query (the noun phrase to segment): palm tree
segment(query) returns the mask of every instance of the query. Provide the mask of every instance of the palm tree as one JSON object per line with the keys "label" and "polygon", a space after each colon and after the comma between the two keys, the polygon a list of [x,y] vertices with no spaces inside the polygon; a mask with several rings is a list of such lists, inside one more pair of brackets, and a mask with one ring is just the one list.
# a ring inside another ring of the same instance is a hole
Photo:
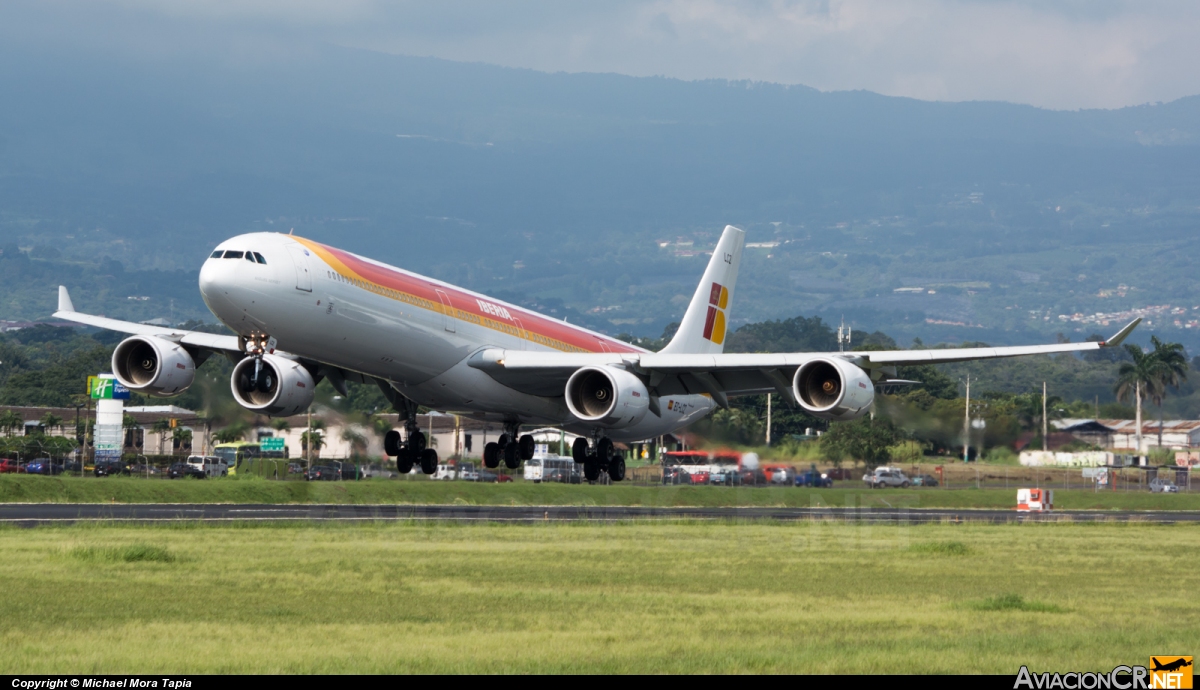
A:
{"label": "palm tree", "polygon": [[1188,364],[1183,345],[1179,343],[1164,343],[1152,334],[1151,339],[1154,349],[1151,355],[1156,361],[1157,374],[1159,379],[1159,385],[1152,399],[1159,409],[1158,447],[1162,448],[1163,420],[1163,405],[1167,386],[1177,389],[1181,382],[1186,381]]}
{"label": "palm tree", "polygon": [[158,435],[158,454],[163,456],[163,448],[166,436],[172,428],[170,420],[165,418],[160,418],[153,423],[152,427],[152,431]]}
{"label": "palm tree", "polygon": [[24,422],[23,418],[13,410],[6,410],[0,414],[0,429],[4,430],[7,436],[11,436],[15,429],[23,426]]}
{"label": "palm tree", "polygon": [[319,457],[319,452],[325,445],[322,431],[318,429],[314,427],[302,433],[301,436],[302,449],[307,451],[311,447],[313,456]]}
{"label": "palm tree", "polygon": [[1158,397],[1163,378],[1161,373],[1159,360],[1150,353],[1146,353],[1139,347],[1127,344],[1123,345],[1133,361],[1124,362],[1120,365],[1115,392],[1119,401],[1125,402],[1132,396],[1135,402],[1136,412],[1136,439],[1137,453],[1142,453],[1142,399]]}
{"label": "palm tree", "polygon": [[357,457],[366,451],[367,441],[366,437],[354,428],[347,425],[341,433],[341,439],[351,445],[351,457]]}
{"label": "palm tree", "polygon": [[63,418],[48,411],[43,415],[39,421],[41,426],[48,432],[61,426],[62,424]]}
{"label": "palm tree", "polygon": [[172,432],[172,438],[173,444],[178,443],[179,448],[182,450],[184,446],[189,445],[193,435],[191,429],[180,427],[176,427]]}

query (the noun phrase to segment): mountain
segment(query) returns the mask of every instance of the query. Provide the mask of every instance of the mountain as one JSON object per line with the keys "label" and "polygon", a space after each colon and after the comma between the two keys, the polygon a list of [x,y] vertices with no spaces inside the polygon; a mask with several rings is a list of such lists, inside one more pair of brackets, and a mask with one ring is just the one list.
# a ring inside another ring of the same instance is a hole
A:
{"label": "mountain", "polygon": [[[1002,103],[941,103],[764,83],[637,78],[606,74],[552,74],[316,45],[284,56],[238,59],[216,50],[137,60],[114,53],[12,44],[0,47],[0,241],[48,264],[46,280],[104,260],[118,261],[127,272],[194,271],[213,244],[235,233],[267,229],[295,232],[483,291],[572,310],[605,330],[655,336],[678,316],[723,225],[747,228],[750,243],[734,312],[735,324],[814,313],[925,342],[981,340],[997,343],[1116,330],[1121,313],[1166,304],[1150,325],[1188,343],[1200,286],[1189,269],[1200,246],[1200,97],[1110,111],[1053,111]],[[200,299],[176,293],[126,305],[120,286],[96,293],[101,309],[150,317],[202,315]],[[36,284],[0,274],[0,318],[44,317],[39,300],[13,296]]]}

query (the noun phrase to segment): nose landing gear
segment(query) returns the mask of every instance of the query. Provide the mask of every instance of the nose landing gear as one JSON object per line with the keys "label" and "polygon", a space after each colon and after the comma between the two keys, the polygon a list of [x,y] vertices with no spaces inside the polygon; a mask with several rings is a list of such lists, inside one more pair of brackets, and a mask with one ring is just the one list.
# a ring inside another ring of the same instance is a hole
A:
{"label": "nose landing gear", "polygon": [[625,462],[623,454],[615,449],[612,441],[608,437],[597,434],[590,445],[586,438],[581,437],[576,439],[572,447],[572,455],[575,462],[583,464],[585,478],[589,481],[596,481],[602,471],[607,472],[612,481],[622,481],[625,477]]}

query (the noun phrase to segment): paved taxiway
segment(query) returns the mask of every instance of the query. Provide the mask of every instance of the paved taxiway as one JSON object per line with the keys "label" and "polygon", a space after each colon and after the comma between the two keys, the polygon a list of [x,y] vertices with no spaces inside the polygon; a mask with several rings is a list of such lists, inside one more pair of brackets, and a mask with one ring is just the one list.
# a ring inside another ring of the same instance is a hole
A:
{"label": "paved taxiway", "polygon": [[1021,514],[1013,510],[970,510],[956,509],[820,507],[801,508],[741,507],[501,506],[427,505],[305,505],[209,504],[0,504],[0,523],[30,526],[88,521],[151,522],[176,521],[224,522],[229,521],[366,521],[425,520],[499,522],[568,521],[606,521],[660,519],[751,521],[793,521],[826,520],[845,522],[903,523],[945,523],[1089,522],[1200,523],[1200,511],[1058,511],[1036,514]]}

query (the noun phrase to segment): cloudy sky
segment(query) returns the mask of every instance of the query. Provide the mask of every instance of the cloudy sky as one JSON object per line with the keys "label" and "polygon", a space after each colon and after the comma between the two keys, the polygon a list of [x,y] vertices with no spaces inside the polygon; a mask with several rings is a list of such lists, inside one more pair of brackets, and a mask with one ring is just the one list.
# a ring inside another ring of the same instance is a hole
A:
{"label": "cloudy sky", "polygon": [[685,79],[728,78],[803,84],[826,90],[860,89],[930,100],[1003,100],[1059,109],[1108,108],[1174,99],[1200,92],[1200,1],[1184,0],[610,0],[604,2],[565,0],[442,0],[422,2],[371,0],[5,0],[0,5],[0,38],[59,42],[155,53],[215,44],[251,45],[284,54],[320,41],[387,52],[555,71],[615,72],[632,75],[663,75]]}

